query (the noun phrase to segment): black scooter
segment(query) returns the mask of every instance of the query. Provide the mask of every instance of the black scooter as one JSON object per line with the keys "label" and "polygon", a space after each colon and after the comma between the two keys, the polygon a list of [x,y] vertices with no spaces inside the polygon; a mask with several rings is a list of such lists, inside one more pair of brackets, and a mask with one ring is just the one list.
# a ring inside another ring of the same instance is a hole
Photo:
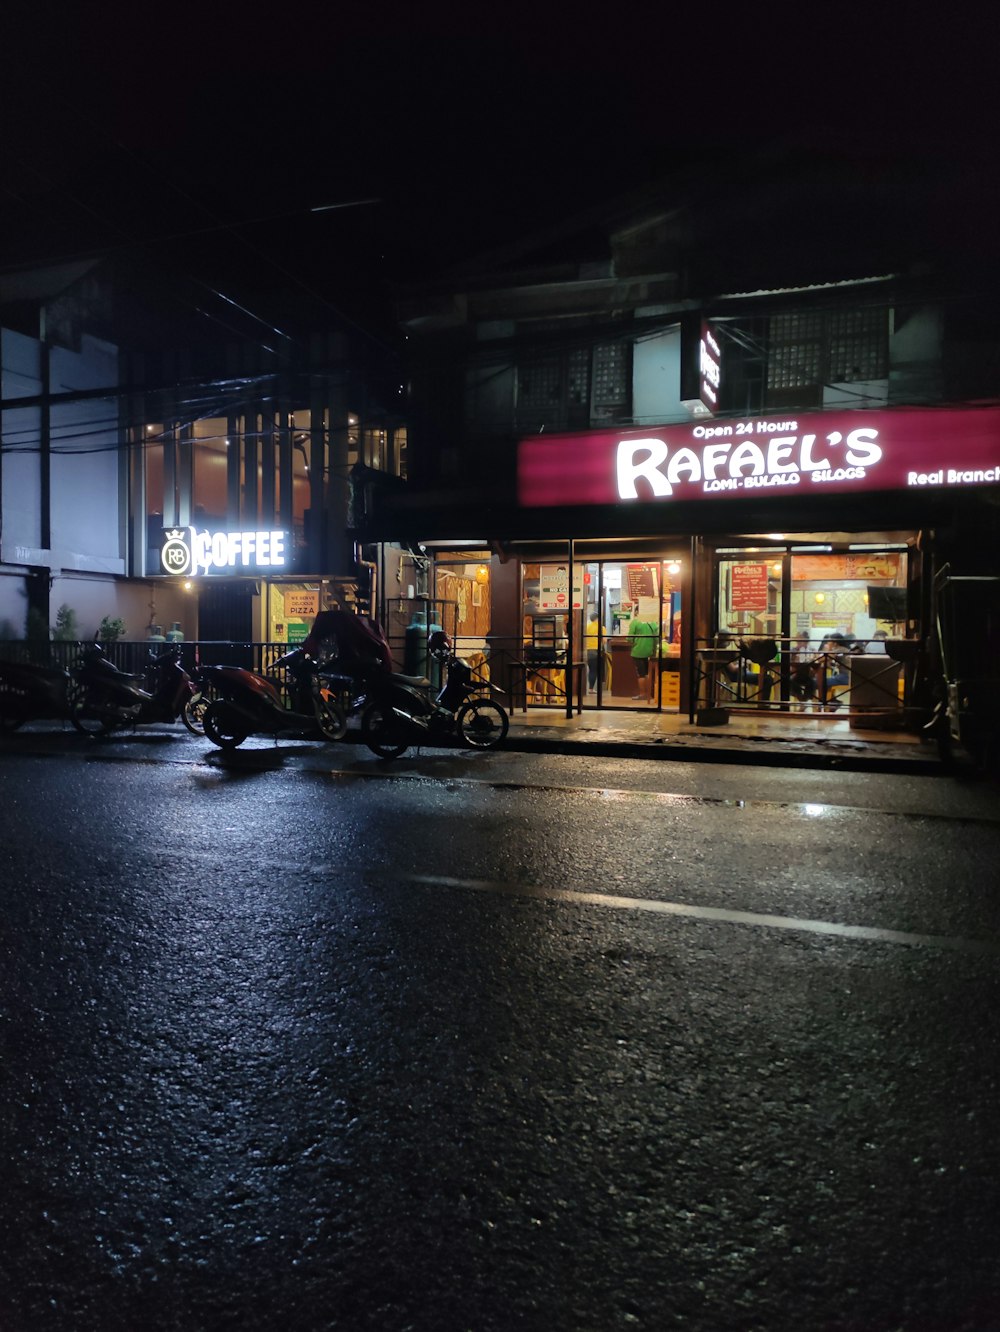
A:
{"label": "black scooter", "polygon": [[70,718],[76,729],[85,734],[104,734],[138,725],[185,720],[184,707],[194,693],[194,684],[179,663],[180,650],[175,644],[158,654],[151,653],[149,672],[143,680],[121,671],[108,659],[96,641],[82,652],[80,663],[73,673],[76,684],[71,703]]}
{"label": "black scooter", "polygon": [[71,713],[73,678],[68,670],[8,661],[0,661],[0,732],[12,732],[29,720],[69,720]]}
{"label": "black scooter", "polygon": [[361,715],[361,736],[370,751],[380,758],[389,759],[399,757],[411,746],[448,746],[457,743],[478,749],[493,749],[500,745],[508,734],[510,718],[493,696],[502,692],[488,681],[475,678],[469,666],[454,653],[450,640],[442,630],[430,635],[429,654],[446,667],[446,682],[437,694],[433,696],[430,679],[395,674],[369,681],[370,700]]}
{"label": "black scooter", "polygon": [[299,648],[285,654],[270,669],[288,672],[290,682],[288,707],[278,685],[267,676],[242,668],[227,666],[205,666],[201,668],[202,688],[212,699],[201,717],[205,735],[214,745],[227,750],[235,749],[251,734],[297,735],[331,741],[341,740],[346,731],[346,721],[330,690],[320,685],[316,660]]}

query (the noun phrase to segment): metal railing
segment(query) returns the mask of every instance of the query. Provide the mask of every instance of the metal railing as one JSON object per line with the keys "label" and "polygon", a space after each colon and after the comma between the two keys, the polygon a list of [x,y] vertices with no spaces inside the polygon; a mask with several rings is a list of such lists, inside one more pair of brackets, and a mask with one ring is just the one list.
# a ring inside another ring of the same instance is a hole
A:
{"label": "metal railing", "polygon": [[720,645],[718,640],[700,640],[695,651],[694,707],[722,707],[742,711],[811,711],[897,714],[903,711],[910,686],[909,674],[900,667],[912,657],[910,640],[900,640],[900,649],[890,641],[877,657],[847,649],[804,648],[793,638],[746,637]]}
{"label": "metal railing", "polygon": [[[739,711],[790,711],[897,713],[905,708],[912,685],[912,673],[906,667],[915,644],[909,640],[888,643],[884,669],[868,668],[862,681],[852,664],[853,652],[810,650],[804,663],[796,640],[746,637],[720,647],[717,641],[700,640],[696,646],[692,699],[693,708],[724,707]],[[525,672],[545,672],[547,689],[527,696],[533,706],[564,707],[567,701],[565,673],[561,687],[553,675],[565,669],[565,652],[548,661],[529,662],[528,644],[519,639],[492,640],[484,650],[482,638],[453,639],[458,655],[473,661],[474,672],[501,690],[511,703],[525,692]],[[195,640],[178,643],[181,663],[188,672],[200,665],[230,665],[266,673],[294,644],[260,641]],[[69,669],[89,642],[0,640],[0,659]],[[167,643],[121,640],[101,645],[110,661],[122,671],[141,677],[148,668],[150,656],[163,650]],[[396,670],[403,669],[401,645],[393,644]],[[900,662],[904,687],[900,691]]]}

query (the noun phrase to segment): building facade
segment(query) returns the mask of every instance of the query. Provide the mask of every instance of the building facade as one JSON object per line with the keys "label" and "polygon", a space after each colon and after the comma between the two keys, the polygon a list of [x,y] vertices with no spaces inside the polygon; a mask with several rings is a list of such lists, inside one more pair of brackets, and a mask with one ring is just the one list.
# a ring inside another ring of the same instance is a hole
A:
{"label": "building facade", "polygon": [[[427,615],[452,621],[460,639],[469,617],[441,593],[434,567],[489,568],[489,626],[468,637],[469,652],[485,651],[516,697],[567,708],[579,690],[590,707],[664,707],[690,711],[712,706],[883,710],[901,721],[929,705],[935,667],[927,658],[935,576],[942,567],[996,572],[1000,491],[1000,382],[990,286],[980,257],[961,242],[908,226],[922,197],[918,175],[887,193],[839,159],[786,152],[753,161],[725,178],[665,182],[411,290],[400,312],[411,350],[408,409],[416,463],[412,492],[382,504],[373,530],[422,551],[429,562]],[[795,666],[806,654],[814,665],[810,699],[796,696]],[[655,642],[648,667],[637,666],[635,626]],[[835,690],[831,681],[843,673],[854,687]],[[880,681],[874,691],[863,688],[865,670]],[[405,621],[411,607],[388,612]]]}
{"label": "building facade", "polygon": [[4,279],[0,287],[0,346],[3,378],[0,393],[0,637],[21,638],[30,627],[42,634],[68,609],[82,636],[91,637],[104,618],[123,620],[127,639],[157,638],[172,629],[187,639],[290,642],[304,636],[315,610],[332,597],[368,610],[376,594],[375,563],[361,547],[357,520],[372,489],[406,477],[406,426],[384,406],[386,385],[399,383],[391,358],[331,323],[273,344],[231,323],[207,335],[190,324],[191,307],[111,265],[83,263]]}

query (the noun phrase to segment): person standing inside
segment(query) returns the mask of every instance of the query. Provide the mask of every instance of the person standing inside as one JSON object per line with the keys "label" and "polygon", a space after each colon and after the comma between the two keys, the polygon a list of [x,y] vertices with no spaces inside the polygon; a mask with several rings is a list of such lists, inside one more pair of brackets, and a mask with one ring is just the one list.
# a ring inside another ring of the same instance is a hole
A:
{"label": "person standing inside", "polygon": [[633,700],[650,702],[650,659],[656,649],[658,634],[658,626],[637,613],[629,623],[628,636],[631,646],[630,654],[636,671],[638,692],[633,696]]}
{"label": "person standing inside", "polygon": [[790,693],[803,711],[811,707],[817,691],[815,651],[811,647],[808,632],[802,631],[797,635],[791,657]]}
{"label": "person standing inside", "polygon": [[588,675],[588,689],[590,693],[596,691],[600,668],[600,617],[596,608],[590,611],[584,635]]}

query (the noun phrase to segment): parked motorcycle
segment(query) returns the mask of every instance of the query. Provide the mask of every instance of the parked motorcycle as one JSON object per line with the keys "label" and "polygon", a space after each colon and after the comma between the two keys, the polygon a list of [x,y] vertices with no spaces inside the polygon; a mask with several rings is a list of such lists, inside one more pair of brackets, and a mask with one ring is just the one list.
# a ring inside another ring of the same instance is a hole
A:
{"label": "parked motorcycle", "polygon": [[73,678],[68,670],[8,661],[0,661],[0,732],[12,732],[29,720],[69,720],[71,713]]}
{"label": "parked motorcycle", "polygon": [[430,680],[394,674],[381,681],[370,681],[371,699],[361,716],[361,735],[368,748],[379,757],[389,759],[399,757],[412,745],[448,744],[458,741],[476,749],[493,749],[501,744],[509,731],[509,720],[506,710],[490,696],[502,692],[488,681],[475,678],[469,666],[455,655],[447,635],[440,631],[430,635],[429,650],[432,656],[446,667],[445,685],[434,697]]}
{"label": "parked motorcycle", "polygon": [[289,707],[277,684],[269,676],[233,666],[207,666],[201,668],[202,688],[213,696],[203,714],[204,734],[214,745],[227,750],[237,748],[250,734],[292,734],[332,741],[341,739],[346,731],[346,721],[331,692],[320,684],[316,660],[299,647],[279,658],[272,669],[287,671],[289,679]]}
{"label": "parked motorcycle", "polygon": [[988,575],[956,575],[947,564],[934,577],[935,637],[932,644],[939,671],[937,704],[924,730],[927,736],[936,740],[941,760],[950,768],[966,764],[981,772],[1000,772],[1000,613],[1000,577]]}
{"label": "parked motorcycle", "polygon": [[185,726],[194,735],[204,735],[204,716],[215,695],[204,673],[204,670],[196,658],[196,664],[189,673],[195,690],[191,697],[185,704],[182,717]]}
{"label": "parked motorcycle", "polygon": [[175,644],[158,654],[151,652],[149,670],[143,679],[119,670],[105,655],[99,643],[95,642],[85,649],[72,673],[77,686],[73,693],[69,717],[76,729],[85,734],[104,734],[138,725],[184,720],[184,706],[194,693],[194,684],[180,665],[180,650]]}

